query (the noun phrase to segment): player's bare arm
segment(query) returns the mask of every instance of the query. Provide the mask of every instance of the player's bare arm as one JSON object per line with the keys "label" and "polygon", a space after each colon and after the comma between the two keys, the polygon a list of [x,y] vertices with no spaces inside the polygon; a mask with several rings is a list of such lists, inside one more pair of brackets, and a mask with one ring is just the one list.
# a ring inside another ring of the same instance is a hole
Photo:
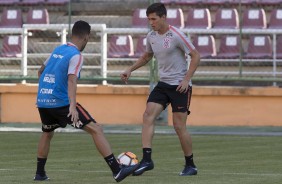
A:
{"label": "player's bare arm", "polygon": [[43,72],[45,68],[45,65],[43,63],[38,71],[38,78],[40,78],[40,77]]}
{"label": "player's bare arm", "polygon": [[153,53],[151,53],[145,52],[137,61],[136,63],[135,63],[130,67],[123,72],[120,76],[122,81],[124,81],[126,84],[131,74],[131,72],[132,72],[137,69],[145,65],[152,59],[153,55]]}
{"label": "player's bare arm", "polygon": [[189,82],[197,68],[200,62],[200,56],[197,50],[195,50],[195,49],[191,51],[189,55],[191,56],[191,60],[189,69],[186,74],[184,78],[179,85],[176,90],[182,93],[185,93],[188,89]]}
{"label": "player's bare arm", "polygon": [[77,82],[77,76],[73,74],[69,74],[68,77],[68,93],[70,104],[68,117],[72,116],[71,117],[71,121],[76,122],[78,121],[78,113],[76,109],[76,98]]}

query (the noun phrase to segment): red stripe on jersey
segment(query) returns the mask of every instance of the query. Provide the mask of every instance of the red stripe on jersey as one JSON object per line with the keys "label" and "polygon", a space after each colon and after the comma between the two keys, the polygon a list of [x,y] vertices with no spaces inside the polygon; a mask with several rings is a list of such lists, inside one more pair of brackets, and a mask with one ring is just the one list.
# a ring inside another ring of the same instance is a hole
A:
{"label": "red stripe on jersey", "polygon": [[75,68],[76,68],[75,71],[75,75],[77,75],[79,70],[79,67],[82,61],[82,55],[80,53],[79,57],[79,61]]}
{"label": "red stripe on jersey", "polygon": [[187,41],[174,27],[170,25],[169,28],[179,36],[184,42],[191,52],[193,50],[192,46],[188,43],[190,42],[187,42]]}

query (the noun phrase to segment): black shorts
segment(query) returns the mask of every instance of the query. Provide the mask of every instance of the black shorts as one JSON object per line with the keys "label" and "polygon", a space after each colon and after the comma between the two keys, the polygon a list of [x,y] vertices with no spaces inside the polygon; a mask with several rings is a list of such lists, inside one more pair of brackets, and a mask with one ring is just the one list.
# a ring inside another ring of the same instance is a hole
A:
{"label": "black shorts", "polygon": [[51,132],[60,127],[65,128],[68,124],[78,129],[82,129],[84,126],[92,121],[92,122],[96,123],[96,122],[86,110],[78,103],[77,102],[76,108],[78,112],[79,116],[79,119],[77,123],[73,123],[71,120],[71,117],[66,117],[69,113],[69,105],[67,106],[56,108],[38,108],[42,123],[42,131],[45,132]]}
{"label": "black shorts", "polygon": [[152,102],[157,103],[162,105],[164,109],[170,104],[171,104],[172,108],[172,112],[187,112],[188,116],[190,114],[189,110],[192,92],[192,86],[189,86],[187,92],[185,93],[179,93],[181,92],[175,90],[179,86],[177,85],[170,85],[166,83],[162,82],[158,82],[158,83],[150,94],[148,98],[147,102]]}

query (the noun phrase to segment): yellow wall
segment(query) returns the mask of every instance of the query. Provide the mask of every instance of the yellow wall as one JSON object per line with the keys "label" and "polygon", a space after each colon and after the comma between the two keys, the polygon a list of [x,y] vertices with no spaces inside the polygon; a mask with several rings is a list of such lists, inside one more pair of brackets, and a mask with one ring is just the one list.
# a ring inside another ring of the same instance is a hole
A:
{"label": "yellow wall", "polygon": [[[247,88],[241,87],[204,87],[194,86],[191,107],[191,114],[188,119],[187,124],[196,126],[201,125],[207,126],[220,125],[224,126],[229,125],[272,126],[282,126],[282,120],[281,109],[282,105],[282,89],[274,87],[251,87]],[[142,115],[144,111],[149,90],[148,86],[121,86],[83,85],[79,85],[77,101],[82,104],[97,121],[103,124],[142,124]],[[37,85],[33,84],[0,84],[0,122],[7,123],[12,123],[19,122],[28,123],[41,122],[35,105],[36,99]],[[168,111],[169,124],[172,125],[172,118],[171,107]]]}

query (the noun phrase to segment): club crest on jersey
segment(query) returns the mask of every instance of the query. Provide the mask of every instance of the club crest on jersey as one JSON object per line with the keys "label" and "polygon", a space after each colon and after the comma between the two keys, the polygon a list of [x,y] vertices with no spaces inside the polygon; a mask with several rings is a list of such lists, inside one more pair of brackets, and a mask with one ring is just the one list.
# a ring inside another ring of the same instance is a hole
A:
{"label": "club crest on jersey", "polygon": [[166,38],[164,38],[163,43],[163,47],[166,48],[170,48],[170,39]]}
{"label": "club crest on jersey", "polygon": [[172,38],[172,36],[173,36],[171,32],[168,32],[166,35],[167,38]]}

